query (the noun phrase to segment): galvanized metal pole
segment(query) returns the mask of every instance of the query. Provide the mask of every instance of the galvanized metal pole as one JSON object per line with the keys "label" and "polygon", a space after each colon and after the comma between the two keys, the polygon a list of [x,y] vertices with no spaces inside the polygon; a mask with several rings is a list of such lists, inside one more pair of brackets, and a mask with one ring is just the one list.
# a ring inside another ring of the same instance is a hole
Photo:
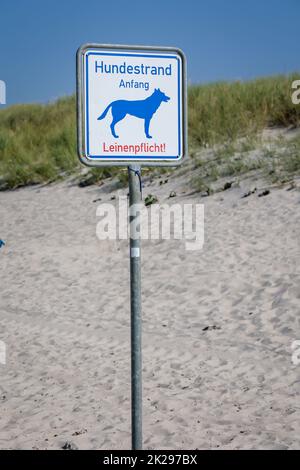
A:
{"label": "galvanized metal pole", "polygon": [[[141,345],[142,327],[141,304],[141,268],[140,245],[140,231],[137,235],[133,221],[137,222],[137,218],[140,212],[135,211],[129,214],[130,230],[130,284],[131,306],[131,392],[132,445],[132,450],[138,450],[142,449],[142,350]],[[142,200],[141,195],[141,171],[140,166],[132,165],[128,167],[129,187],[129,200],[130,208],[136,204],[140,204]]]}

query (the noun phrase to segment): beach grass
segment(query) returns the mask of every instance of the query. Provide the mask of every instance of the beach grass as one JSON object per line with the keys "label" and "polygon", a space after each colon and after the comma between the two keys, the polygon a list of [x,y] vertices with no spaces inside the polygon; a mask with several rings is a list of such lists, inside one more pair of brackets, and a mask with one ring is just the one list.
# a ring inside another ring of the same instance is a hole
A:
{"label": "beach grass", "polygon": [[[0,189],[12,189],[26,185],[51,182],[72,175],[78,175],[79,180],[89,184],[93,184],[107,177],[120,174],[120,181],[124,181],[124,172],[120,172],[117,168],[91,169],[83,176],[79,173],[82,167],[78,160],[76,152],[76,113],[75,96],[62,98],[50,104],[36,104],[16,105],[0,110]],[[274,126],[289,127],[298,127],[300,123],[300,106],[294,105],[291,100],[291,86],[293,81],[300,78],[300,74],[264,78],[245,82],[222,82],[203,85],[190,85],[188,91],[189,152],[192,157],[196,150],[222,144],[219,151],[221,158],[231,155],[236,141],[241,138],[247,152],[247,146],[254,146],[256,135],[265,128]],[[298,144],[295,144],[289,160],[283,166],[281,171],[299,171],[298,156]],[[243,171],[248,165],[239,161],[239,170],[235,167],[231,171]],[[218,177],[219,171],[215,167],[212,177]]]}
{"label": "beach grass", "polygon": [[189,114],[188,118],[190,147],[209,146],[219,143],[235,141],[237,138],[254,135],[263,129],[269,127],[296,127],[300,125],[300,106],[292,103],[291,96],[292,92],[291,85],[294,80],[299,79],[300,75],[295,73],[287,76],[278,76],[263,78],[245,82],[222,82],[205,85],[194,85],[189,87],[188,101],[189,107]]}

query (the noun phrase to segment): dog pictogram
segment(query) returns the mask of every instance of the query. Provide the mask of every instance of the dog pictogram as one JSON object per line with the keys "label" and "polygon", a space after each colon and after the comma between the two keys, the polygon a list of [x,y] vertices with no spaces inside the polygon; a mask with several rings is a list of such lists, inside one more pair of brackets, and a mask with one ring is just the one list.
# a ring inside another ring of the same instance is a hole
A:
{"label": "dog pictogram", "polygon": [[127,114],[137,117],[144,120],[144,129],[146,138],[151,139],[152,137],[149,133],[149,128],[151,120],[154,114],[158,109],[162,102],[167,102],[171,99],[166,94],[159,89],[155,89],[153,93],[147,98],[143,100],[137,100],[133,101],[127,100],[118,100],[111,102],[97,119],[101,120],[105,118],[110,108],[112,113],[112,121],[110,125],[111,132],[114,138],[119,138],[115,131],[115,125],[126,117]]}

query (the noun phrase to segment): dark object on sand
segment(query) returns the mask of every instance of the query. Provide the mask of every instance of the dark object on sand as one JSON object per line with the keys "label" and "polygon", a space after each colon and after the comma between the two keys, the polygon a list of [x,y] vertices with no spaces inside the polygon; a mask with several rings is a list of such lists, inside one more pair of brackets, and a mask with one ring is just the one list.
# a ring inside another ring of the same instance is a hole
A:
{"label": "dark object on sand", "polygon": [[210,326],[207,326],[202,329],[202,331],[218,330],[222,329],[221,328],[221,327],[214,325]]}
{"label": "dark object on sand", "polygon": [[0,248],[5,245],[5,243],[1,238],[0,241]]}
{"label": "dark object on sand", "polygon": [[232,186],[234,182],[235,181],[228,181],[230,182],[226,182],[223,188],[224,191],[230,189]]}
{"label": "dark object on sand", "polygon": [[245,198],[250,196],[250,195],[255,193],[256,192],[256,188],[254,188],[254,189],[247,192],[242,195],[242,198]]}
{"label": "dark object on sand", "polygon": [[266,196],[270,194],[270,190],[265,190],[259,194],[258,193],[258,197],[261,197]]}
{"label": "dark object on sand", "polygon": [[288,188],[287,187],[286,191],[290,191],[294,189],[296,189],[297,186],[296,186],[295,182],[292,182]]}
{"label": "dark object on sand", "polygon": [[74,443],[67,441],[66,441],[62,447],[63,450],[78,450],[78,448]]}

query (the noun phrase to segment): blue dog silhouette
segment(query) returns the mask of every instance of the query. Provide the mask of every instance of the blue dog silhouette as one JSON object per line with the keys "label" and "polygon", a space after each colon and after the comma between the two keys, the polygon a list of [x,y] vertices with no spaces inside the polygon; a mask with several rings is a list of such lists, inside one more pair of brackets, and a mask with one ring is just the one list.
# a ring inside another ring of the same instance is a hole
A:
{"label": "blue dog silhouette", "polygon": [[103,120],[111,107],[113,121],[110,126],[111,132],[114,138],[120,137],[115,132],[115,125],[119,122],[124,119],[127,114],[143,119],[144,119],[144,128],[146,137],[150,139],[152,137],[149,133],[149,129],[150,121],[162,102],[167,102],[171,99],[166,94],[159,89],[155,89],[153,93],[147,98],[143,100],[130,101],[128,100],[118,100],[111,102],[97,119],[98,120]]}

